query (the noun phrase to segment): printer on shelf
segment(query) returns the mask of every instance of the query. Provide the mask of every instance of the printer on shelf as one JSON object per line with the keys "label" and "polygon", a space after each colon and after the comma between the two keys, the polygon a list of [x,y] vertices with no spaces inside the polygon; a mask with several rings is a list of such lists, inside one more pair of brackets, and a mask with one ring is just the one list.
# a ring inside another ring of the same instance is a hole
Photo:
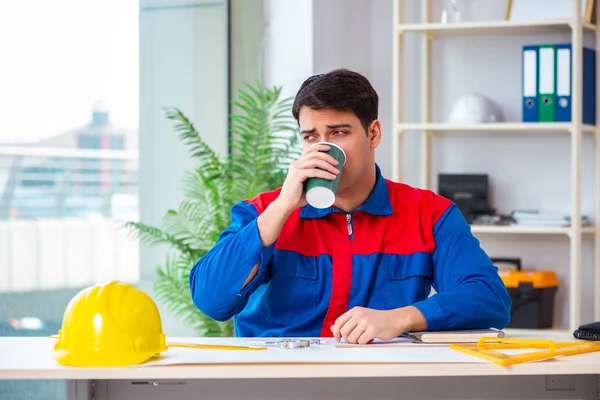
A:
{"label": "printer on shelf", "polygon": [[438,194],[448,199],[456,204],[461,211],[468,223],[472,224],[483,216],[489,216],[494,214],[495,210],[492,209],[489,202],[489,195],[488,174],[451,174],[443,173],[438,175]]}

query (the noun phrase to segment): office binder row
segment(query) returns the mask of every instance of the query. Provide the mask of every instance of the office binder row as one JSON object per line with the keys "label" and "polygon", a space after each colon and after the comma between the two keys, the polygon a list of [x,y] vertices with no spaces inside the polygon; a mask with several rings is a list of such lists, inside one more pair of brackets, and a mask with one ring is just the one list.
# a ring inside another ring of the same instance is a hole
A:
{"label": "office binder row", "polygon": [[[572,71],[573,61],[571,44],[544,44],[540,45],[527,45],[522,48],[522,116],[523,122],[571,122],[572,112],[572,95],[574,91],[572,87]],[[596,54],[594,49],[583,47],[582,54],[582,90],[580,94],[582,99],[582,123],[594,125],[596,120],[595,103],[596,78],[595,74]]]}

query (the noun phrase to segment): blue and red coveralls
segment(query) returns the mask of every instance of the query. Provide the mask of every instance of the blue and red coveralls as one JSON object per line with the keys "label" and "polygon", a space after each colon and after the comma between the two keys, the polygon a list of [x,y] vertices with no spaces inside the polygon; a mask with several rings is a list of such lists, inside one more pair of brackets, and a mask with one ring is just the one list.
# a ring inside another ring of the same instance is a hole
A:
{"label": "blue and red coveralls", "polygon": [[[190,288],[194,303],[202,312],[216,320],[226,320],[233,317],[237,336],[252,337],[306,337],[331,336],[330,327],[340,315],[356,306],[382,310],[414,305],[423,313],[430,331],[456,329],[504,328],[509,322],[511,301],[496,268],[482,249],[456,205],[430,191],[418,189],[384,179],[378,166],[376,183],[368,199],[353,212],[348,214],[335,208],[317,209],[309,205],[296,209],[286,221],[276,243],[266,248],[262,245],[257,228],[257,218],[278,195],[280,189],[258,195],[253,199],[236,204],[231,211],[232,223],[222,234],[217,243],[193,268],[190,275]],[[256,276],[247,286],[240,290],[255,264],[260,265]],[[430,296],[432,286],[436,293]]]}

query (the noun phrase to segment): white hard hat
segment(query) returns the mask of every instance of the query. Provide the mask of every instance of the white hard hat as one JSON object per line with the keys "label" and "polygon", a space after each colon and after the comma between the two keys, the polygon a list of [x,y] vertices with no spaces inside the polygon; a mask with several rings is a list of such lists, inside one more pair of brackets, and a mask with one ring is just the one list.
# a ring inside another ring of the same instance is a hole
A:
{"label": "white hard hat", "polygon": [[472,93],[461,96],[454,105],[449,116],[448,122],[455,123],[469,124],[472,123],[480,123],[499,122],[503,121],[503,116],[500,107],[487,97],[477,93]]}

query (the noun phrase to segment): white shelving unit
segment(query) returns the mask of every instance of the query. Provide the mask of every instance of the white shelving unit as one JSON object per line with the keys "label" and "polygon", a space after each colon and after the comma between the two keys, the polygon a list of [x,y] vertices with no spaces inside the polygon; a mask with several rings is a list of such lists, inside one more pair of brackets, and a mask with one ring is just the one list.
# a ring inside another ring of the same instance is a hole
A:
{"label": "white shelving unit", "polygon": [[[571,236],[572,232],[572,229],[568,227],[553,227],[543,226],[539,227],[535,226],[499,226],[477,225],[473,225],[471,229],[473,233],[505,234],[540,234],[544,235],[549,234],[559,234]],[[583,235],[595,234],[596,230],[594,226],[585,226],[581,231]]]}
{"label": "white shelving unit", "polygon": [[[421,176],[421,187],[430,188],[431,140],[434,135],[458,133],[475,135],[480,133],[540,135],[540,141],[547,133],[570,135],[571,151],[571,220],[575,222],[570,227],[524,226],[472,226],[473,234],[508,234],[565,235],[570,242],[569,331],[575,330],[581,323],[581,286],[582,240],[584,235],[594,235],[594,320],[600,320],[600,181],[600,96],[600,83],[596,85],[596,126],[582,124],[582,50],[584,33],[594,34],[596,53],[600,53],[600,30],[593,24],[583,22],[581,18],[525,22],[501,21],[485,21],[454,23],[431,23],[431,0],[421,0],[422,23],[404,24],[404,0],[394,0],[395,29],[393,50],[394,70],[393,95],[395,119],[397,126],[392,153],[394,180],[402,180],[402,167],[403,133],[407,131],[417,131],[422,133]],[[570,32],[573,52],[572,81],[572,123],[527,123],[515,122],[463,125],[431,122],[431,43],[437,37],[443,36],[540,34]],[[404,77],[402,63],[405,35],[412,32],[422,34],[424,38],[421,50],[421,67],[423,72],[421,82],[421,123],[404,123],[403,118],[403,103],[402,90]],[[581,226],[582,135],[596,135],[595,150],[596,187],[594,226]],[[581,1],[574,1],[573,15],[580,16]],[[600,57],[596,58],[596,76],[600,78]],[[595,21],[600,21],[600,4],[596,4]]]}

